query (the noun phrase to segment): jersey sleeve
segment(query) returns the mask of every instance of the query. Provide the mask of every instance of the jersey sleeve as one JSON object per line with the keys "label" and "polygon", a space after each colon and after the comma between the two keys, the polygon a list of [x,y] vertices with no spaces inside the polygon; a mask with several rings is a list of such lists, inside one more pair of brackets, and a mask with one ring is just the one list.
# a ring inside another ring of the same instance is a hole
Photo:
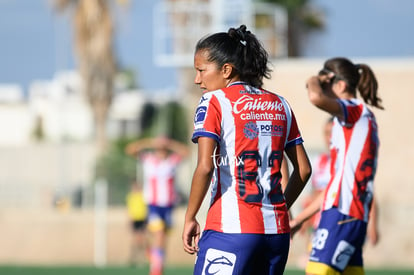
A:
{"label": "jersey sleeve", "polygon": [[290,117],[291,117],[290,120],[291,120],[290,127],[286,141],[286,142],[285,148],[289,148],[287,147],[298,145],[303,143],[303,138],[302,140],[301,134],[298,127],[295,116],[292,110],[291,111],[289,107]]}
{"label": "jersey sleeve", "polygon": [[192,142],[197,143],[199,137],[208,137],[220,142],[221,126],[221,110],[220,105],[216,97],[211,92],[203,94],[202,98],[201,98],[195,113],[194,120],[194,129],[192,137]]}

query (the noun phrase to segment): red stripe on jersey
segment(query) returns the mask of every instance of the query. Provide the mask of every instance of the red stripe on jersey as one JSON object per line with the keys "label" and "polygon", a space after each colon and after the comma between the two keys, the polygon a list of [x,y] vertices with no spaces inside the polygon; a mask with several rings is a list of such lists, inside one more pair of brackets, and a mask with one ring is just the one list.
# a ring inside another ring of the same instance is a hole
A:
{"label": "red stripe on jersey", "polygon": [[150,204],[154,204],[157,200],[158,189],[157,186],[157,179],[156,177],[152,177],[151,176],[150,181],[151,198],[149,202]]}
{"label": "red stripe on jersey", "polygon": [[[277,224],[278,232],[290,232],[289,220],[290,220],[288,213],[288,211],[286,205],[284,205],[281,207],[275,208],[275,212],[278,216],[277,217]],[[282,208],[286,210],[281,211]],[[276,210],[277,209],[279,210]]]}
{"label": "red stripe on jersey", "polygon": [[355,105],[349,105],[346,107],[347,113],[347,123],[349,123],[353,124],[360,118],[363,111],[363,105],[353,106]]}
{"label": "red stripe on jersey", "polygon": [[210,206],[206,220],[206,223],[205,230],[215,230],[222,231],[223,226],[222,223],[222,204],[221,193],[220,189],[221,187],[219,183],[217,190],[218,189],[217,193],[216,193]]}
{"label": "red stripe on jersey", "polygon": [[247,203],[241,200],[239,200],[239,213],[241,229],[241,233],[247,233],[264,232],[264,227],[262,214],[261,209],[258,205]]}
{"label": "red stripe on jersey", "polygon": [[[356,168],[355,179],[353,194],[356,199],[356,203],[352,204],[350,210],[350,215],[362,219],[364,218],[364,205],[361,201],[365,201],[365,198],[367,190],[367,185],[369,181],[373,180],[375,165],[373,162],[376,158],[377,148],[373,143],[369,142],[365,142],[361,153],[361,157],[358,164]],[[371,126],[367,136],[370,137],[375,134]]]}

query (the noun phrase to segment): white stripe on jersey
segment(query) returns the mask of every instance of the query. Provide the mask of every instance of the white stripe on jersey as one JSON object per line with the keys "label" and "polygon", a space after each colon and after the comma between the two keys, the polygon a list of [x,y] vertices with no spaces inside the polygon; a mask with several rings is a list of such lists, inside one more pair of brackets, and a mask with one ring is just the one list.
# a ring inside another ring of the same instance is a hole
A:
{"label": "white stripe on jersey", "polygon": [[[221,211],[222,209],[222,230],[225,232],[241,233],[241,228],[239,211],[237,197],[238,199],[236,188],[234,170],[233,164],[219,168],[221,173],[231,175],[231,182],[227,182],[222,180],[220,181],[222,198],[221,200],[222,204]],[[222,118],[222,129],[228,129],[233,128],[235,124],[234,117],[232,113],[232,106],[230,101],[226,97],[224,93],[221,90],[215,94],[219,100],[220,104],[221,104],[222,116],[226,118],[224,121]],[[224,151],[225,149],[223,145],[220,149],[220,156],[227,156],[231,157],[235,156],[235,131],[231,131],[229,136],[222,137],[222,139],[226,144],[227,151]],[[234,118],[231,120],[228,118]],[[225,175],[221,175],[223,178]]]}
{"label": "white stripe on jersey", "polygon": [[173,156],[170,156],[166,159],[160,159],[153,155],[146,153],[141,158],[144,174],[144,196],[145,200],[148,204],[155,205],[163,207],[166,206],[170,206],[174,204],[174,200],[176,195],[174,187],[174,182],[176,171],[177,160],[175,160]]}
{"label": "white stripe on jersey", "polygon": [[[333,206],[342,177],[342,172],[341,174],[337,173],[343,171],[344,150],[339,151],[335,148],[330,148],[330,150],[336,150],[337,156],[335,160],[334,167],[334,172],[333,176],[332,183],[328,184],[329,189],[327,191],[326,197],[323,205],[323,209],[328,209]],[[343,136],[343,131],[336,128],[340,127],[339,123],[334,123],[332,129],[331,140],[330,145],[337,144],[339,148],[345,148],[345,139]]]}

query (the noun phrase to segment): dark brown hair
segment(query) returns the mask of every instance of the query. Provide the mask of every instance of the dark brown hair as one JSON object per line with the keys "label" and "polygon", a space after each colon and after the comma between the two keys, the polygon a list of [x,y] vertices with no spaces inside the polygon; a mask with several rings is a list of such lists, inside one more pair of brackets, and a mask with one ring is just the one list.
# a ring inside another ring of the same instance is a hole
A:
{"label": "dark brown hair", "polygon": [[365,64],[353,64],[349,59],[341,57],[337,57],[327,60],[324,65],[324,69],[331,71],[335,74],[334,81],[342,80],[346,82],[347,86],[347,90],[351,93],[356,96],[356,91],[360,91],[359,92],[365,103],[380,109],[384,109],[381,103],[383,101],[379,98],[377,90],[378,90],[378,85],[377,80],[373,72],[369,66]]}
{"label": "dark brown hair", "polygon": [[232,64],[235,70],[235,73],[239,75],[240,79],[253,86],[259,88],[263,85],[263,77],[270,78],[270,73],[271,71],[268,66],[268,54],[254,34],[247,30],[246,25],[242,25],[238,28],[231,28],[226,32],[216,33],[201,39],[196,45],[195,52],[205,50],[208,54],[208,60],[211,62],[215,62],[219,68],[226,63]]}

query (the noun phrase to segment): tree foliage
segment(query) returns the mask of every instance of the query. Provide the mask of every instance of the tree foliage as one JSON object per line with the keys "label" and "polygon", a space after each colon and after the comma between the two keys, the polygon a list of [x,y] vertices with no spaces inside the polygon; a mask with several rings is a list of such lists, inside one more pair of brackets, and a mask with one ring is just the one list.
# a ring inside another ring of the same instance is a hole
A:
{"label": "tree foliage", "polygon": [[111,12],[110,1],[104,0],[90,0],[86,1],[74,0],[55,0],[53,3],[58,11],[70,10],[73,16],[72,21],[74,33],[74,44],[77,58],[78,66],[83,82],[86,99],[89,103],[91,108],[95,123],[95,139],[99,154],[105,150],[107,142],[106,125],[107,118],[113,95],[113,85],[117,67],[113,47],[114,29],[113,24],[113,20]]}
{"label": "tree foliage", "polygon": [[287,32],[288,38],[288,56],[292,57],[301,55],[301,43],[306,35],[310,32],[316,30],[321,30],[324,26],[323,15],[322,11],[318,9],[310,4],[311,0],[256,0],[259,1],[276,4],[286,9],[288,16],[288,28]]}

